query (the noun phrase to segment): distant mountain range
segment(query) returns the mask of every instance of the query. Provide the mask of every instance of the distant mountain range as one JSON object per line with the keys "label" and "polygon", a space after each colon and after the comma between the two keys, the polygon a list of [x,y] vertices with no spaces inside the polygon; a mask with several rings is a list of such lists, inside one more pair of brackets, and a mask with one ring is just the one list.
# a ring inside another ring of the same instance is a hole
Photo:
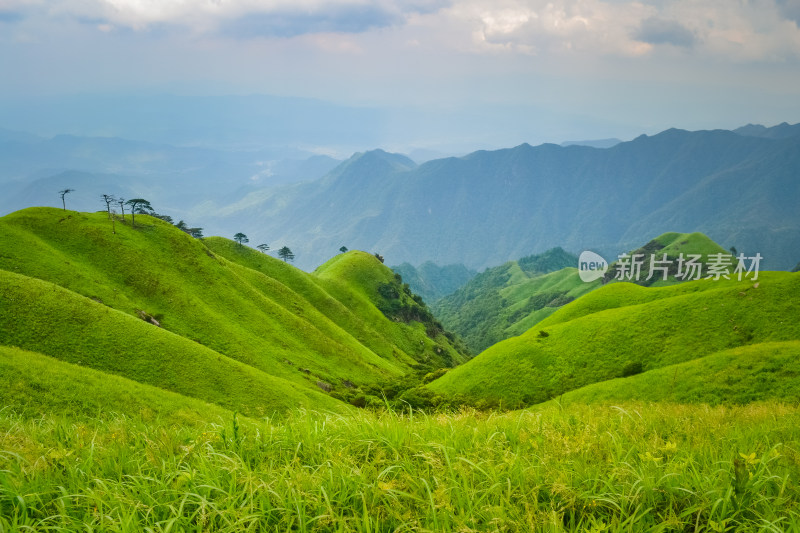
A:
{"label": "distant mountain range", "polygon": [[559,246],[574,254],[588,248],[610,258],[666,231],[703,232],[726,249],[732,246],[747,254],[762,253],[765,269],[792,269],[800,259],[800,212],[796,208],[800,193],[800,124],[771,126],[748,125],[738,129],[690,132],[674,129],[601,148],[591,146],[546,144],[472,153],[465,156],[430,160],[421,165],[406,156],[378,150],[359,153],[342,162],[329,157],[271,147],[245,149],[184,147],[114,138],[61,135],[50,139],[0,129],[0,214],[35,205],[61,205],[56,191],[67,187],[77,190],[67,198],[68,207],[87,211],[105,209],[99,194],[147,198],[157,211],[205,229],[205,234],[231,236],[239,231],[276,249],[287,244],[294,252],[298,266],[310,271],[343,247],[381,253],[389,264],[462,264],[469,270],[478,270]]}
{"label": "distant mountain range", "polygon": [[565,147],[570,146],[587,146],[597,148],[610,148],[622,142],[620,139],[614,138],[610,138],[606,139],[591,140],[577,141],[566,141],[561,143],[561,146]]}
{"label": "distant mountain range", "polygon": [[309,268],[323,261],[342,245],[382,253],[390,263],[432,261],[438,264],[462,263],[468,268],[479,269],[558,246],[575,253],[589,248],[609,257],[634,248],[653,236],[669,231],[702,232],[727,249],[732,246],[748,254],[762,253],[764,268],[789,270],[797,263],[800,249],[800,178],[800,125],[767,128],[749,125],[736,132],[721,130],[693,132],[671,129],[654,136],[644,136],[604,149],[546,144],[535,147],[525,144],[505,150],[475,152],[463,157],[439,159],[418,166],[407,157],[378,150],[356,154],[318,181],[286,188],[255,191],[236,203],[205,211],[218,226],[254,233],[260,241],[288,244],[296,253],[299,266]]}
{"label": "distant mountain range", "polygon": [[231,204],[254,190],[317,179],[325,175],[341,162],[330,157],[297,150],[254,149],[250,150],[228,150],[178,146],[110,137],[88,137],[61,135],[48,139],[20,132],[0,129],[0,185],[4,193],[0,198],[0,215],[27,207],[61,203],[56,193],[59,189],[70,188],[76,191],[68,199],[72,209],[90,211],[103,208],[100,196],[105,193],[124,198],[143,197],[150,200],[156,208],[178,218],[186,218],[189,212],[213,200]]}

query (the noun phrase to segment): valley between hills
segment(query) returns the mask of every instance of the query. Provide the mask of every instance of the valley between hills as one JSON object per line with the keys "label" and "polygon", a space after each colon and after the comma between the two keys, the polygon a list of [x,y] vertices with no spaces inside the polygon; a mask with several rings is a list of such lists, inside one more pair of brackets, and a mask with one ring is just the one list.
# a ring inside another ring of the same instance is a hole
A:
{"label": "valley between hills", "polygon": [[[308,273],[255,249],[222,237],[195,238],[167,221],[145,214],[129,217],[37,207],[0,217],[0,530],[38,530],[391,531],[683,531],[794,530],[800,526],[800,324],[800,273],[761,271],[738,277],[681,281],[674,273],[654,283],[620,282],[609,275],[587,284],[578,279],[577,257],[559,248],[476,272],[451,267],[452,278],[396,267],[439,296],[430,306],[374,253],[346,250]],[[735,263],[735,256],[701,233],[666,233],[631,250],[665,255],[697,254],[706,269],[714,257]]]}

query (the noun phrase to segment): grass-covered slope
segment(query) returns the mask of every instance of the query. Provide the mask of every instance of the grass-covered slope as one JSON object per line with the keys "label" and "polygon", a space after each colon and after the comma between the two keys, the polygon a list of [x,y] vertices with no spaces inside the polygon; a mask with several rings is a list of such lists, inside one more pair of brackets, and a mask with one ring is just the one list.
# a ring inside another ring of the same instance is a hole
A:
{"label": "grass-covered slope", "polygon": [[[327,407],[320,388],[334,393],[406,374],[415,369],[438,368],[443,361],[453,365],[463,359],[444,334],[427,336],[424,324],[392,321],[377,308],[384,300],[354,280],[310,275],[273,258],[221,238],[200,242],[160,219],[137,215],[137,229],[118,220],[114,226],[105,213],[90,214],[34,207],[0,218],[0,273],[8,290],[18,294],[19,301],[4,301],[0,310],[5,319],[0,345],[12,345],[71,361],[104,359],[106,352],[121,355],[138,350],[140,329],[180,348],[160,349],[151,354],[167,361],[173,352],[182,354],[202,349],[209,360],[219,357],[263,378],[270,376],[314,401],[302,402],[279,386],[252,405],[282,409],[289,404]],[[393,273],[373,258],[367,264],[357,252],[340,256],[337,261],[363,263],[364,273],[391,278]],[[98,327],[94,317],[113,310],[112,335]],[[34,283],[39,280],[51,283],[57,298],[33,299],[26,291],[45,294],[49,289]],[[71,353],[57,346],[83,343],[82,352]],[[158,374],[159,365],[141,363],[143,372]],[[52,341],[31,326],[39,321],[50,334]],[[116,362],[103,361],[105,371],[117,371]],[[260,394],[261,385],[249,387],[254,395]],[[180,371],[201,372],[201,366]],[[30,325],[20,318],[31,315]]]}
{"label": "grass-covered slope", "polygon": [[4,304],[0,307],[0,337],[3,345],[19,347],[61,360],[171,391],[255,416],[263,416],[297,407],[336,408],[337,402],[320,391],[298,386],[288,381],[231,359],[202,345],[91,300],[51,283],[0,270],[0,295]]}
{"label": "grass-covered slope", "polygon": [[[721,254],[723,258],[731,260],[730,271],[737,265],[730,252],[702,233],[682,233],[670,232],[663,234],[637,249],[631,251],[627,254],[632,257],[639,255],[643,261],[641,269],[641,275],[629,277],[622,281],[630,281],[645,286],[660,286],[673,284],[692,279],[692,276],[702,278],[709,274],[708,265],[713,256]],[[695,255],[700,267],[696,272],[685,267],[683,274],[684,278],[677,278],[679,271],[679,259],[682,256],[686,262]],[[666,254],[669,267],[666,281],[661,271],[654,270],[651,277],[649,268],[651,259],[661,262]],[[614,280],[617,275],[618,262],[616,258],[608,258],[612,263],[604,278],[606,282]]]}
{"label": "grass-covered slope", "polygon": [[433,311],[446,328],[458,334],[472,351],[477,353],[502,340],[524,331],[529,324],[537,322],[565,303],[599,286],[601,281],[585,284],[580,279],[577,273],[577,257],[557,248],[541,254],[527,257],[485,270],[456,291],[432,304]]}
{"label": "grass-covered slope", "polygon": [[[383,266],[373,255],[360,251],[351,251],[335,256],[309,275],[281,261],[221,238],[208,238],[206,243],[213,252],[248,268],[244,275],[263,283],[265,278],[292,288],[296,298],[301,298],[320,314],[317,318],[320,322],[329,321],[346,333],[355,341],[384,360],[393,362],[405,371],[409,368],[427,370],[463,363],[468,358],[456,347],[447,331],[437,331],[432,316],[425,316],[425,304],[405,292],[391,270]],[[398,298],[388,298],[381,293],[381,287],[393,286]],[[401,317],[393,315],[392,310],[399,307],[401,311],[408,308],[412,314]]]}
{"label": "grass-covered slope", "polygon": [[800,275],[780,272],[761,272],[758,282],[729,280],[702,280],[668,287],[646,288],[626,283],[609,284],[569,304],[522,335],[494,345],[464,365],[453,370],[428,386],[435,392],[444,396],[461,395],[472,401],[501,402],[508,406],[538,403],[586,385],[690,361],[727,349],[760,343],[800,339],[800,324],[795,318],[800,315]]}
{"label": "grass-covered slope", "polygon": [[38,417],[44,412],[77,418],[104,416],[110,414],[134,416],[140,419],[159,424],[172,423],[183,425],[192,424],[196,425],[205,424],[215,420],[229,419],[233,413],[214,404],[90,368],[69,363],[37,353],[8,347],[0,347],[0,405],[24,417]]}
{"label": "grass-covered slope", "polygon": [[[436,302],[432,307],[445,326],[461,336],[473,352],[479,352],[507,338],[519,335],[569,302],[600,287],[604,283],[615,282],[616,258],[606,257],[611,265],[604,279],[586,283],[581,280],[577,270],[578,258],[557,248],[543,254],[530,256],[489,269],[478,275],[456,292]],[[681,282],[676,277],[679,256],[700,255],[699,265],[707,264],[710,254],[728,253],[712,240],[701,233],[666,233],[635,250],[630,251],[629,255],[641,254],[644,262],[640,277],[629,280],[642,285],[664,286]],[[648,281],[651,254],[661,261],[665,253],[671,265],[667,281],[657,269]]]}
{"label": "grass-covered slope", "polygon": [[628,403],[614,406],[556,405],[504,414],[475,413],[468,410],[433,416],[359,412],[345,417],[306,413],[283,420],[212,424],[202,427],[167,426],[112,416],[76,421],[52,415],[28,419],[0,409],[0,531],[128,531],[365,533],[370,532],[606,532],[796,532],[800,527],[800,495],[796,481],[800,476],[800,407],[773,402],[744,406],[697,407],[688,405]]}
{"label": "grass-covered slope", "polygon": [[684,404],[701,403],[716,405],[744,404],[772,399],[795,403],[800,401],[800,341],[762,343],[724,350],[701,358],[657,369],[625,378],[619,378],[593,384],[564,394],[559,400],[563,404],[568,402],[591,403],[616,403],[632,401],[654,402],[659,401]]}

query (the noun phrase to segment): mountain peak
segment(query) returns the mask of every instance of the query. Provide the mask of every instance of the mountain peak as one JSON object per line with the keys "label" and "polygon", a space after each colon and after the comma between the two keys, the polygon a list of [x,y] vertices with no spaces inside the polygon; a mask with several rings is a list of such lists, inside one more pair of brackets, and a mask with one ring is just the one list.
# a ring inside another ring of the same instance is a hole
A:
{"label": "mountain peak", "polygon": [[624,141],[617,138],[606,138],[604,139],[574,141],[565,141],[559,144],[563,147],[574,146],[584,146],[601,149],[610,148]]}
{"label": "mountain peak", "polygon": [[402,154],[391,153],[381,149],[376,149],[365,152],[359,152],[354,154],[331,171],[325,179],[330,183],[344,177],[349,182],[387,176],[399,172],[409,171],[417,167],[416,163]]}
{"label": "mountain peak", "polygon": [[775,126],[768,127],[758,124],[748,124],[732,131],[745,137],[759,137],[775,139],[782,139],[796,137],[800,136],[800,123],[791,125],[785,121]]}
{"label": "mountain peak", "polygon": [[379,148],[364,152],[360,152],[353,155],[348,161],[375,162],[383,162],[388,163],[394,166],[402,167],[402,169],[409,169],[418,166],[415,162],[405,155],[396,153],[388,152]]}
{"label": "mountain peak", "polygon": [[374,174],[380,174],[410,170],[417,167],[416,163],[408,157],[401,154],[391,153],[381,149],[376,149],[368,151],[356,153],[335,168],[331,173],[337,177],[346,173],[350,174],[354,173],[359,174],[365,173]]}

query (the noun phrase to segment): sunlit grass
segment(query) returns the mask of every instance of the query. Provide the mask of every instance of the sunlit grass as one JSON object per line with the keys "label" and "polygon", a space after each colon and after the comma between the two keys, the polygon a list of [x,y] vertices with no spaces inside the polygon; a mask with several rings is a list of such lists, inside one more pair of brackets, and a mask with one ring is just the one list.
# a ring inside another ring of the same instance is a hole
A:
{"label": "sunlit grass", "polygon": [[376,304],[383,302],[376,289],[380,282],[394,279],[392,272],[370,254],[355,251],[335,257],[319,275],[305,273],[280,260],[220,237],[197,240],[167,222],[144,215],[137,217],[137,228],[110,220],[106,213],[82,213],[49,208],[29,208],[0,218],[0,346],[13,347],[174,392],[256,417],[299,407],[326,410],[346,409],[344,404],[389,380],[462,362],[466,359],[446,335],[428,335],[424,324],[399,322],[385,316]]}
{"label": "sunlit grass", "polygon": [[758,281],[702,280],[658,288],[644,288],[626,282],[607,285],[570,303],[522,335],[495,344],[465,364],[455,368],[428,386],[434,393],[443,397],[462,396],[475,403],[501,403],[505,406],[524,406],[542,402],[591,384],[684,363],[730,349],[774,342],[800,340],[800,323],[795,319],[800,313],[800,275],[783,272],[760,272]]}
{"label": "sunlit grass", "polygon": [[800,409],[796,406],[768,402],[736,408],[655,404],[591,407],[574,404],[498,415],[468,411],[437,415],[359,412],[351,416],[299,411],[280,421],[237,419],[201,427],[164,426],[118,415],[90,419],[22,418],[6,410],[0,413],[0,530],[215,531],[786,531],[800,527],[800,496],[797,485],[800,468]]}

